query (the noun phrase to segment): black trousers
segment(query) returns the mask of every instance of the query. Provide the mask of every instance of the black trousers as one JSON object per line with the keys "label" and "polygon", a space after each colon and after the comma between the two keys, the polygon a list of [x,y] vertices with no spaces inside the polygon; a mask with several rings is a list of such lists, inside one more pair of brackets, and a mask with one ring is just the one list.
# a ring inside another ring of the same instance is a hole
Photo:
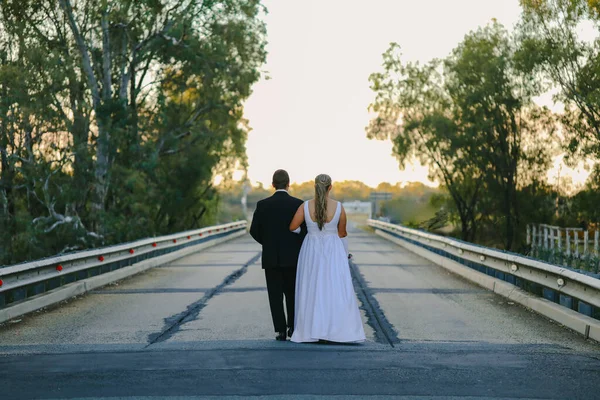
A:
{"label": "black trousers", "polygon": [[[272,317],[275,332],[285,332],[287,328],[294,329],[294,309],[296,273],[297,268],[265,268],[265,275],[269,301]],[[284,295],[287,312],[287,324],[283,306]]]}

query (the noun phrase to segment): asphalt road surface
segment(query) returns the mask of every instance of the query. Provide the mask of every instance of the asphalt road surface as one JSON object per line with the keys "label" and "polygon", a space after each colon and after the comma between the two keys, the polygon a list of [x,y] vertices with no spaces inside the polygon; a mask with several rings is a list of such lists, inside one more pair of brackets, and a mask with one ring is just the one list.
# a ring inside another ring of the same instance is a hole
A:
{"label": "asphalt road surface", "polygon": [[274,341],[263,272],[260,266],[260,247],[248,236],[214,247],[31,315],[0,325],[0,399],[126,398],[205,399],[316,399],[325,396],[342,399],[600,399],[600,346],[540,316],[457,277],[394,244],[363,231],[351,231],[350,248],[355,260],[350,265],[368,339],[363,345],[301,344]]}

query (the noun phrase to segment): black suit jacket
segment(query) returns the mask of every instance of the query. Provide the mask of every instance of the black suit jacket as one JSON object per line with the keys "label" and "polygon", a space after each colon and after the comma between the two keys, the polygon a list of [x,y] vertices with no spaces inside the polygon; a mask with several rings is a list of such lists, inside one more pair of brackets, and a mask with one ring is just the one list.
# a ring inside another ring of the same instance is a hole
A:
{"label": "black suit jacket", "polygon": [[263,246],[262,259],[262,268],[293,268],[297,266],[300,249],[307,230],[305,223],[301,224],[301,234],[290,232],[289,226],[299,206],[303,204],[302,200],[291,196],[285,192],[276,192],[273,196],[259,201],[255,210],[250,230],[251,236]]}

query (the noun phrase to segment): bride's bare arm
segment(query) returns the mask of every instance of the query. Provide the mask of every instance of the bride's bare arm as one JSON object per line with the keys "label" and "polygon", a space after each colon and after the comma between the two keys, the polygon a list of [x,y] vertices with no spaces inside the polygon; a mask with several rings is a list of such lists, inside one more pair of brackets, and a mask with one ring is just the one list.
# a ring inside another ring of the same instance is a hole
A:
{"label": "bride's bare arm", "polygon": [[341,213],[340,218],[338,225],[338,236],[341,238],[345,238],[347,235],[346,224],[347,226],[347,219],[345,210],[342,205]]}
{"label": "bride's bare arm", "polygon": [[301,225],[304,221],[305,218],[304,213],[304,204],[300,205],[295,214],[292,221],[291,222],[289,228],[290,231],[294,231],[301,226]]}

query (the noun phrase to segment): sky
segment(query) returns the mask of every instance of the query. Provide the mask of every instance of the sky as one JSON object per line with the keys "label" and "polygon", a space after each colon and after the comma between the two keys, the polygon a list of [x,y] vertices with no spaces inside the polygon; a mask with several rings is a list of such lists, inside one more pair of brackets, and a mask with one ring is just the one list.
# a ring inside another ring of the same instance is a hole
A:
{"label": "sky", "polygon": [[365,129],[369,121],[368,105],[375,99],[367,81],[370,74],[381,70],[382,54],[392,41],[400,44],[405,60],[427,62],[432,59],[446,57],[468,32],[491,22],[493,18],[509,28],[519,21],[521,10],[518,0],[430,0],[426,1],[404,0],[264,0],[269,13],[265,17],[268,33],[266,76],[253,87],[253,93],[245,105],[245,115],[253,129],[246,144],[249,163],[249,180],[269,185],[274,170],[282,168],[288,171],[293,182],[306,182],[321,173],[328,173],[334,181],[359,180],[371,186],[384,182],[427,181],[427,169],[417,163],[401,170],[393,155],[391,142],[366,139]]}

